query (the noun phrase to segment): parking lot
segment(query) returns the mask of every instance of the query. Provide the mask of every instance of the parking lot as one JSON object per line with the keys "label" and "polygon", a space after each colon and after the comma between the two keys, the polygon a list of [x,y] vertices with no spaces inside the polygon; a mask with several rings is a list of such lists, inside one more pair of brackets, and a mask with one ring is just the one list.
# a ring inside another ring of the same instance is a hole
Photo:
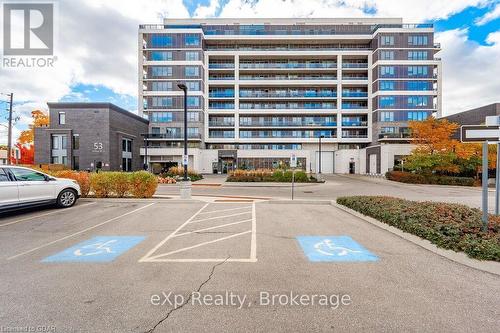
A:
{"label": "parking lot", "polygon": [[[495,332],[500,324],[500,277],[457,264],[323,202],[303,204],[292,204],[246,199],[209,198],[205,200],[179,201],[169,199],[135,200],[80,200],[75,207],[63,210],[49,209],[19,212],[0,218],[1,301],[0,326],[9,328],[22,327],[43,327],[50,331],[66,332],[83,331],[95,332],[242,331],[464,331]],[[301,296],[305,301],[297,304]]]}

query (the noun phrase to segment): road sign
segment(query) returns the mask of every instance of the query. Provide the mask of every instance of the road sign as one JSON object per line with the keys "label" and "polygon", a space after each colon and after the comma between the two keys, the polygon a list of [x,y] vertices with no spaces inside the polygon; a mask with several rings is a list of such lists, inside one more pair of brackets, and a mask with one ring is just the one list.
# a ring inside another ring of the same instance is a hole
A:
{"label": "road sign", "polygon": [[182,160],[182,165],[186,165],[187,167],[188,163],[188,155],[183,155]]}
{"label": "road sign", "polygon": [[462,125],[461,128],[461,142],[475,142],[496,141],[500,141],[500,131],[499,126],[472,125]]}
{"label": "road sign", "polygon": [[290,167],[292,168],[296,168],[297,166],[297,158],[295,154],[292,154],[291,158],[290,159]]}
{"label": "road sign", "polygon": [[348,262],[371,261],[377,261],[378,257],[370,252],[362,246],[356,242],[349,236],[298,236],[297,239],[309,261],[316,262]]}
{"label": "road sign", "polygon": [[43,259],[42,262],[111,262],[120,255],[138,244],[146,238],[142,236],[98,236],[78,244],[63,251]]}

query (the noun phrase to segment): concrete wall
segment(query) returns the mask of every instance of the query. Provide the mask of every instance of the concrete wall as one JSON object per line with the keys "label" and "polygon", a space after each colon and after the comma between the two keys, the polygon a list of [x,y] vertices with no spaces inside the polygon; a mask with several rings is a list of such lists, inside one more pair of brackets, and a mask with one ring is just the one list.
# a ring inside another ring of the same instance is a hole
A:
{"label": "concrete wall", "polygon": [[349,168],[350,162],[355,162],[355,173],[360,173],[361,169],[360,168],[360,160],[363,149],[347,149],[343,150],[339,150],[335,152],[335,168],[334,173],[347,174],[349,173]]}

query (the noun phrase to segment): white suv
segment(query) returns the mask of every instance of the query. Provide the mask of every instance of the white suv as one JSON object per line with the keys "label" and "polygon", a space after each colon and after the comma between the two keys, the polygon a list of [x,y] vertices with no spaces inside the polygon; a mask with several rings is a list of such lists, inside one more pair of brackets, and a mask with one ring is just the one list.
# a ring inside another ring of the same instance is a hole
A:
{"label": "white suv", "polygon": [[28,168],[16,166],[0,165],[0,211],[50,204],[57,204],[58,207],[65,208],[73,206],[81,194],[80,188],[77,182],[70,179],[60,178],[56,178],[35,170]]}

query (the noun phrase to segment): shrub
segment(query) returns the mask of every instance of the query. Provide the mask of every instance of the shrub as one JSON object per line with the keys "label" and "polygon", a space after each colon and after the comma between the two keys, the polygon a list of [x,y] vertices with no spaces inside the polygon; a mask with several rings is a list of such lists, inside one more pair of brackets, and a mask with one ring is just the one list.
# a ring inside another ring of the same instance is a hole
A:
{"label": "shrub", "polygon": [[482,231],[481,211],[464,205],[447,203],[431,202],[419,202],[389,197],[372,196],[337,197],[338,203],[373,218],[430,241],[440,247],[457,251],[462,251],[471,257],[478,259],[500,261],[500,217],[490,216],[487,232]]}
{"label": "shrub", "polygon": [[116,196],[121,198],[127,196],[131,190],[131,174],[126,172],[106,172],[105,175],[110,178],[110,191]]}
{"label": "shrub", "polygon": [[[272,170],[268,169],[246,170],[237,169],[229,173],[227,181],[232,182],[292,182],[292,177],[293,171],[289,170]],[[313,178],[309,178],[304,171],[295,171],[295,182],[312,182],[317,181]]]}
{"label": "shrub", "polygon": [[110,173],[104,172],[97,173],[92,173],[90,177],[90,182],[91,188],[95,196],[99,198],[104,198],[109,197],[112,192],[112,177],[110,177]]}
{"label": "shrub", "polygon": [[158,182],[156,176],[146,171],[139,171],[131,173],[131,192],[134,197],[143,198],[149,198],[153,196],[158,186]]}
{"label": "shrub", "polygon": [[420,174],[407,172],[397,171],[390,171],[385,174],[387,179],[400,182],[414,184],[422,184],[445,185],[474,186],[478,183],[473,178],[465,177],[461,177],[441,176],[430,174]]}
{"label": "shrub", "polygon": [[[170,168],[166,173],[159,176],[164,177],[169,177],[176,178],[183,177],[184,175],[184,167],[182,166],[175,166]],[[203,179],[203,176],[195,171],[191,169],[188,169],[188,177],[189,177],[191,181],[195,181]]]}
{"label": "shrub", "polygon": [[176,184],[176,182],[177,182],[175,178],[166,176],[165,177],[161,176],[158,176],[157,179],[159,184]]}
{"label": "shrub", "polygon": [[91,185],[90,182],[90,175],[89,173],[85,171],[81,171],[63,170],[64,171],[59,171],[51,172],[51,174],[55,177],[72,179],[77,181],[80,187],[82,197],[87,197],[89,193]]}

